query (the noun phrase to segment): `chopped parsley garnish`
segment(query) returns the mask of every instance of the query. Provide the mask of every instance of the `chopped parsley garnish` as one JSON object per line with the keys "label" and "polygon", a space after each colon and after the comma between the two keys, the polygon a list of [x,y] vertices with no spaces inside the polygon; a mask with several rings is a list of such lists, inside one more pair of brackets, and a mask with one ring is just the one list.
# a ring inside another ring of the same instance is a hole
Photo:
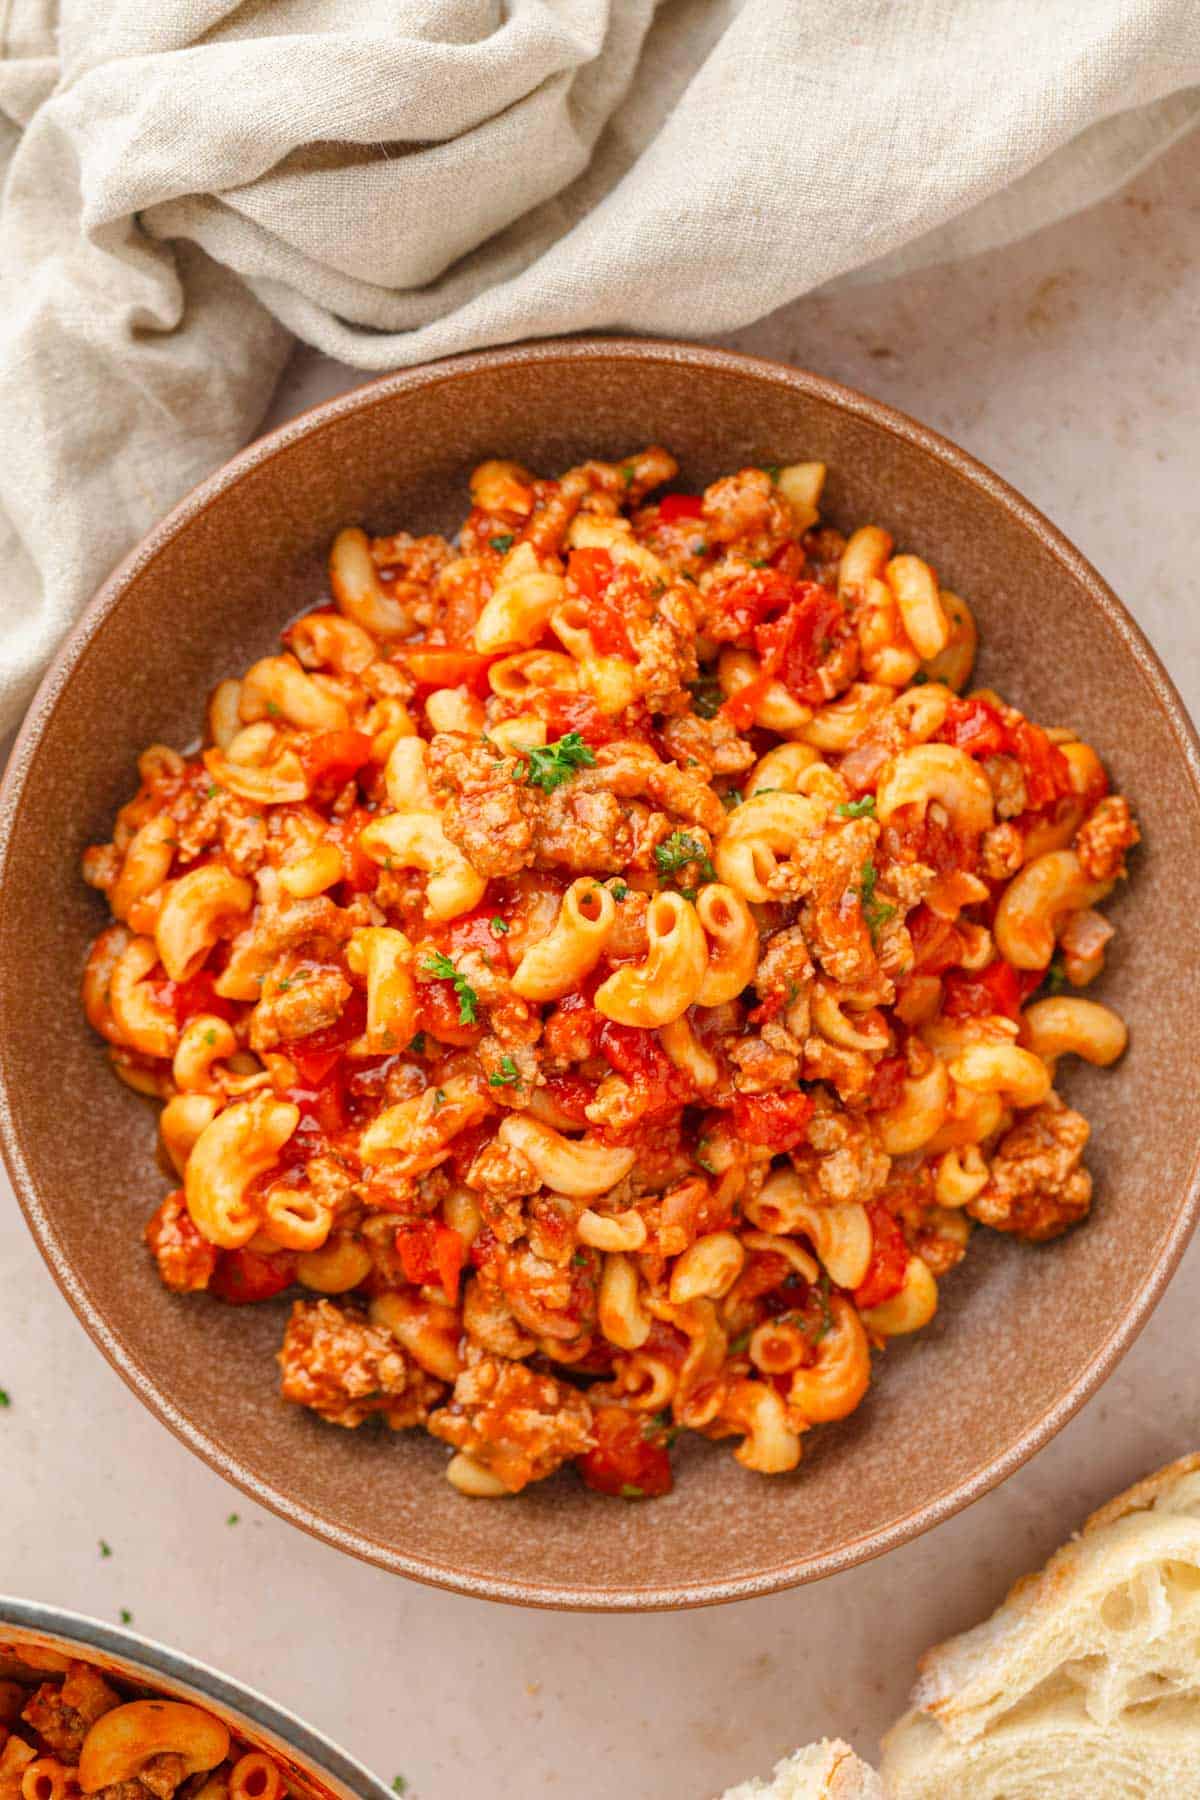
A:
{"label": "chopped parsley garnish", "polygon": [[447,1097],[444,1089],[439,1087],[435,1090],[434,1099],[434,1105],[435,1111],[440,1109],[445,1103]]}
{"label": "chopped parsley garnish", "polygon": [[585,1252],[581,1250],[576,1250],[573,1255],[572,1260],[574,1266],[581,1267],[587,1267],[590,1262]]}
{"label": "chopped parsley garnish", "polygon": [[735,787],[727,790],[721,794],[720,798],[726,811],[731,811],[741,804],[743,797],[741,791]]}
{"label": "chopped parsley garnish", "polygon": [[8,1391],[0,1387],[0,1409],[9,1408],[11,1405],[11,1399]]}
{"label": "chopped parsley garnish", "polygon": [[773,483],[776,483],[782,471],[782,465],[762,465],[765,473],[767,473]]}
{"label": "chopped parsley garnish", "polygon": [[696,682],[688,684],[692,699],[693,710],[699,717],[707,720],[715,717],[724,701],[724,695],[716,675],[703,675]]}
{"label": "chopped parsley garnish", "polygon": [[849,819],[855,819],[874,815],[876,806],[876,798],[874,794],[867,794],[858,800],[845,803],[838,806],[837,811],[839,816]]}
{"label": "chopped parsley garnish", "polygon": [[205,799],[213,799],[221,790],[218,784],[213,782],[208,785],[205,794]]}
{"label": "chopped parsley garnish", "polygon": [[752,1332],[748,1329],[740,1334],[729,1342],[728,1348],[729,1354],[740,1354],[748,1346]]}
{"label": "chopped parsley garnish", "polygon": [[240,1515],[236,1512],[232,1512],[227,1517],[225,1522],[227,1527],[237,1525],[240,1521]]}
{"label": "chopped parsley garnish", "polygon": [[281,710],[277,703],[268,700],[266,709],[269,715],[276,717],[281,716]]}
{"label": "chopped parsley garnish", "polygon": [[1067,977],[1064,958],[1061,954],[1055,954],[1050,963],[1039,989],[1043,994],[1051,996],[1061,993],[1067,982]]}
{"label": "chopped parsley garnish", "polygon": [[910,685],[923,685],[929,682],[930,676],[926,671],[918,669],[912,676]]}
{"label": "chopped parsley garnish", "polygon": [[709,547],[706,541],[699,540],[690,546],[691,554],[698,556],[707,554]]}
{"label": "chopped parsley garnish", "polygon": [[517,1064],[512,1056],[506,1054],[501,1058],[498,1071],[489,1075],[489,1085],[496,1087],[515,1085],[520,1085],[521,1077]]}
{"label": "chopped parsley garnish", "polygon": [[213,1047],[216,1043],[216,1033],[215,1028],[208,1028],[204,1034],[204,1042],[208,1045]]}
{"label": "chopped parsley garnish", "polygon": [[459,1003],[459,1022],[464,1025],[475,1024],[477,1015],[478,996],[465,977],[457,969],[449,957],[439,951],[431,954],[422,965],[422,971],[436,978],[451,981]]}
{"label": "chopped parsley garnish", "polygon": [[493,936],[502,937],[508,934],[511,928],[508,922],[498,915],[493,915],[489,922],[489,928]]}
{"label": "chopped parsley garnish", "polygon": [[111,1547],[104,1539],[98,1540],[99,1553],[102,1559],[109,1558],[113,1555]]}
{"label": "chopped parsley garnish", "polygon": [[620,1497],[627,1499],[639,1499],[645,1497],[645,1491],[642,1487],[629,1483],[624,1483],[620,1489]]}
{"label": "chopped parsley garnish", "polygon": [[636,469],[634,465],[630,464],[622,465],[620,472],[624,486],[628,488],[632,485],[636,477]]}
{"label": "chopped parsley garnish", "polygon": [[514,542],[514,533],[496,535],[490,539],[491,546],[499,555],[506,555],[511,549]]}
{"label": "chopped parsley garnish", "polygon": [[666,840],[655,847],[654,858],[661,879],[673,879],[684,869],[693,864],[698,865],[702,881],[716,881],[716,872],[710,859],[702,844],[695,838],[677,829]]}
{"label": "chopped parsley garnish", "polygon": [[132,1622],[133,1618],[133,1614],[129,1609],[122,1607],[119,1613],[121,1623],[126,1625]]}
{"label": "chopped parsley garnish", "polygon": [[572,777],[581,768],[594,766],[596,760],[593,752],[577,731],[571,731],[551,745],[525,747],[528,763],[525,778],[529,784],[541,787],[547,793],[552,792]]}
{"label": "chopped parsley garnish", "polygon": [[409,1785],[406,1777],[401,1774],[394,1777],[392,1783],[392,1791],[398,1795],[402,1796],[407,1793]]}
{"label": "chopped parsley garnish", "polygon": [[701,1137],[697,1141],[693,1154],[693,1160],[703,1171],[714,1176],[717,1172],[714,1164],[700,1153],[706,1150],[709,1141],[707,1137]]}
{"label": "chopped parsley garnish", "polygon": [[862,914],[874,945],[879,930],[896,914],[897,906],[876,900],[876,887],[878,876],[874,863],[869,860],[863,864],[860,874],[859,896]]}
{"label": "chopped parsley garnish", "polygon": [[609,890],[614,900],[621,904],[628,896],[629,892],[628,885],[622,880],[617,880],[612,885]]}
{"label": "chopped parsley garnish", "polygon": [[413,1038],[408,1047],[413,1054],[420,1055],[424,1054],[426,1045],[425,1034],[423,1031],[419,1031]]}

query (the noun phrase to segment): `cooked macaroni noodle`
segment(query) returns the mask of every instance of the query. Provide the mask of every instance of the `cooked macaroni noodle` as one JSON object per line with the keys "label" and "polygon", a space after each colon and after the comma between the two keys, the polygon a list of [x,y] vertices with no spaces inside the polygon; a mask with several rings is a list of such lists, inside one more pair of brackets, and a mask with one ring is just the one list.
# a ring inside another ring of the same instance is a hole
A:
{"label": "cooked macaroni noodle", "polygon": [[84,974],[84,1007],[123,1080],[165,1103],[161,1135],[181,1179],[146,1228],[164,1282],[234,1304],[293,1294],[281,1355],[284,1396],[337,1424],[421,1425],[450,1447],[449,1481],[470,1497],[509,1494],[575,1460],[593,1489],[630,1497],[668,1492],[676,1431],[737,1438],[736,1459],[762,1474],[793,1469],[809,1428],[853,1411],[869,1388],[872,1353],[926,1323],[976,1221],[1035,1241],[1055,1236],[1089,1210],[1085,1123],[1053,1087],[1064,1055],[1110,1064],[1125,1047],[1124,1025],[1103,1005],[1060,993],[1099,974],[1111,929],[1095,909],[1122,876],[1138,827],[1089,746],[969,684],[977,634],[970,605],[878,525],[844,536],[819,522],[822,464],[740,470],[703,491],[650,498],[678,473],[668,453],[652,447],[619,464],[587,462],[550,481],[508,461],[482,465],[458,540],[342,531],[331,550],[332,598],[283,632],[283,648],[210,696],[207,747],[190,757],[152,746],[110,843],[87,851],[84,874],[112,909]]}

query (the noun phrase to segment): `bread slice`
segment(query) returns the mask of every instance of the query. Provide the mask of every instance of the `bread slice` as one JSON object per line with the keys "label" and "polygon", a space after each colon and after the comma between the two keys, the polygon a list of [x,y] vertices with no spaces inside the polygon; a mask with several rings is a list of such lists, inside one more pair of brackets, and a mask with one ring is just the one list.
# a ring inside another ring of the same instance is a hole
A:
{"label": "bread slice", "polygon": [[1133,1797],[1200,1794],[1200,1453],[1182,1459],[1142,1481],[1095,1513],[1039,1574],[1022,1579],[990,1620],[925,1654],[909,1711],[885,1737],[882,1772],[888,1800],[987,1800],[1129,1800]]}
{"label": "bread slice", "polygon": [[849,1745],[842,1741],[825,1739],[798,1750],[777,1764],[770,1780],[753,1779],[726,1791],[721,1800],[884,1800],[884,1791],[874,1770],[859,1759]]}

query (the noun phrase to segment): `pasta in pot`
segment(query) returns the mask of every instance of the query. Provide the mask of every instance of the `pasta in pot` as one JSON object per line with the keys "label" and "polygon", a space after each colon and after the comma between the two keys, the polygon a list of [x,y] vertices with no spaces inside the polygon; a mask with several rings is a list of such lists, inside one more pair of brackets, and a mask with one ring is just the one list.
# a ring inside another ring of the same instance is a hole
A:
{"label": "pasta in pot", "polygon": [[311,1775],[282,1767],[272,1754],[238,1742],[224,1722],[202,1706],[148,1690],[121,1673],[21,1640],[0,1642],[0,1658],[7,1678],[0,1682],[0,1779],[6,1792],[25,1800],[77,1800],[78,1795],[140,1800],[279,1800],[291,1790],[324,1797],[329,1791]]}
{"label": "pasta in pot", "polygon": [[342,531],[331,549],[331,598],[284,631],[282,647],[209,697],[207,747],[188,758],[156,745],[139,760],[140,787],[83,869],[111,909],[84,971],[83,1006],[123,1081],[164,1102],[162,1141],[180,1176],[145,1231],[167,1286],[236,1305],[292,1296],[280,1357],[283,1396],[339,1425],[421,1426],[448,1446],[451,1485],[473,1498],[509,1494],[573,1461],[594,1490],[627,1498],[668,1492],[675,1433],[735,1438],[739,1463],[764,1475],[795,1468],[808,1430],[862,1403],[875,1351],[926,1324],[976,1222],[1034,1241],[1054,1237],[1088,1212],[1087,1123],[1054,1089],[1062,1056],[1108,1065],[1125,1049],[1125,1026],[1102,1002],[1061,993],[1099,975],[1111,929],[1096,909],[1122,877],[1139,829],[1094,752],[1067,728],[1043,729],[991,690],[969,688],[977,632],[969,603],[879,525],[843,535],[820,522],[821,463],[738,470],[697,493],[666,492],[677,465],[654,446],[616,464],[590,460],[551,481],[502,460],[478,468],[458,540]]}

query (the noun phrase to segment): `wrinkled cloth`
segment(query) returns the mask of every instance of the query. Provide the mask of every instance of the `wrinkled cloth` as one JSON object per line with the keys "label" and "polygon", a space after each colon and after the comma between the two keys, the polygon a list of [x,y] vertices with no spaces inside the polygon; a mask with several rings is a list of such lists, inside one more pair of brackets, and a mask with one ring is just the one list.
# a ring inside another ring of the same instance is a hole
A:
{"label": "wrinkled cloth", "polygon": [[0,727],[11,725],[63,633],[107,572],[164,511],[255,432],[295,337],[366,371],[479,347],[594,327],[696,337],[732,330],[835,278],[885,273],[993,248],[1105,196],[1194,125],[1200,108],[1200,8],[1191,0],[629,0],[29,0],[0,0]]}

